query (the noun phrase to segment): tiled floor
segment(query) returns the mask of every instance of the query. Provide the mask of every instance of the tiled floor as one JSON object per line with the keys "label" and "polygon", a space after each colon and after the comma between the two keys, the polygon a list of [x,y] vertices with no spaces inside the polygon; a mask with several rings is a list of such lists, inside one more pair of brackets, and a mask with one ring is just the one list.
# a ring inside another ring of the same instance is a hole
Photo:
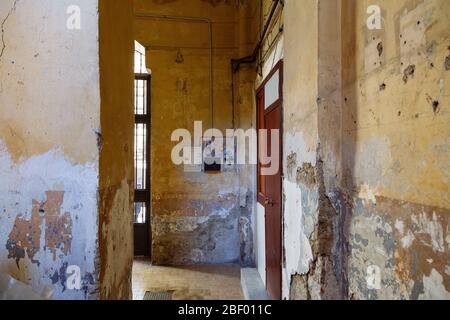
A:
{"label": "tiled floor", "polygon": [[208,265],[177,267],[168,267],[152,266],[149,261],[138,259],[134,261],[133,270],[133,299],[138,300],[142,300],[146,291],[174,291],[173,296],[173,300],[239,300],[243,299],[240,280],[240,267],[236,265]]}

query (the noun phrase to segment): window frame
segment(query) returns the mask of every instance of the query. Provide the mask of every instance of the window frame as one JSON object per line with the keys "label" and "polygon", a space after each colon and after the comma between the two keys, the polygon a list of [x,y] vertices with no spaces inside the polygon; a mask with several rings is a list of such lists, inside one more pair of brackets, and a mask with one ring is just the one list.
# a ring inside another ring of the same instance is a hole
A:
{"label": "window frame", "polygon": [[[135,111],[135,129],[137,124],[145,124],[147,129],[146,136],[146,155],[145,159],[146,163],[145,182],[146,182],[145,189],[136,189],[136,182],[134,186],[134,204],[139,203],[145,203],[146,207],[145,222],[141,223],[134,221],[134,224],[147,224],[150,222],[151,200],[151,180],[150,182],[151,174],[151,74],[144,74],[140,73],[135,75],[135,96],[136,94],[136,81],[141,80],[146,81],[146,90],[147,94],[146,105],[147,112],[144,114],[136,114],[136,104],[134,109]],[[136,145],[134,151],[134,171],[136,176],[137,165],[136,152]]]}

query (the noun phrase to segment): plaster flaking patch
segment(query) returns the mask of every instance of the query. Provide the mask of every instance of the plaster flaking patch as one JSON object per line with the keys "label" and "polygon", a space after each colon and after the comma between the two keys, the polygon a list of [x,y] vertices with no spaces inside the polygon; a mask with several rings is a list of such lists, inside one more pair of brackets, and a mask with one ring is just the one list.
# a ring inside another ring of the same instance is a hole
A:
{"label": "plaster flaking patch", "polygon": [[435,212],[434,211],[431,219],[427,218],[429,217],[424,213],[417,216],[415,215],[412,216],[412,220],[417,226],[419,230],[417,233],[428,234],[430,237],[430,243],[424,243],[424,244],[432,247],[434,251],[439,252],[445,252],[444,233],[442,225],[441,225]]}
{"label": "plaster flaking patch", "polygon": [[[303,164],[308,163],[313,167],[317,166],[316,165],[316,160],[317,156],[316,149],[308,146],[304,137],[301,132],[297,132],[293,134],[288,132],[285,137],[284,144],[284,155],[295,155],[296,164],[301,167]],[[288,160],[283,162],[288,163]]]}
{"label": "plaster flaking patch", "polygon": [[[0,139],[0,174],[2,181],[0,188],[0,269],[31,285],[39,292],[45,286],[53,283],[51,277],[68,265],[76,265],[80,267],[82,274],[95,274],[95,259],[97,252],[97,223],[98,215],[97,206],[98,166],[96,161],[82,165],[71,163],[60,150],[51,150],[15,164],[4,143]],[[66,290],[65,284],[56,287],[55,298],[86,299],[85,292],[77,290],[71,291]],[[19,250],[23,249],[28,253],[19,257],[10,251]],[[24,226],[31,226],[30,232],[25,232]],[[29,239],[28,244],[22,240]]]}

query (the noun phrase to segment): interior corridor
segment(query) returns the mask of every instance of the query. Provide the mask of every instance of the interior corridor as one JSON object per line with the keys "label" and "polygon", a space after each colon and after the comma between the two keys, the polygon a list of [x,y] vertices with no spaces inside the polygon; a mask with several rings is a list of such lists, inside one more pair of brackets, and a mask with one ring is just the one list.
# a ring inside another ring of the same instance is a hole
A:
{"label": "interior corridor", "polygon": [[241,287],[240,276],[240,269],[239,265],[206,265],[184,266],[152,266],[150,260],[140,258],[134,260],[133,269],[133,300],[142,300],[147,291],[158,292],[172,292],[172,300],[243,300],[244,298]]}
{"label": "interior corridor", "polygon": [[0,0],[0,298],[10,298],[15,284],[24,287],[35,296],[58,300],[144,300],[146,292],[167,293],[174,299],[367,300],[450,300],[450,0],[305,0]]}

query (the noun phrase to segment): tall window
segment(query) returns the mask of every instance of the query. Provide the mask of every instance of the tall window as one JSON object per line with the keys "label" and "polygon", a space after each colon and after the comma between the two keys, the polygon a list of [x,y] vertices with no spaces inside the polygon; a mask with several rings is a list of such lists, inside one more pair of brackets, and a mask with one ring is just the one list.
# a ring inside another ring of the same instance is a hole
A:
{"label": "tall window", "polygon": [[145,48],[137,42],[135,42],[135,109],[135,125],[134,140],[135,148],[134,152],[135,170],[135,205],[134,224],[146,224],[149,218],[150,198],[151,200],[150,191],[150,134],[151,116],[150,107],[151,103],[150,96],[150,87],[151,75],[146,66]]}
{"label": "tall window", "polygon": [[134,66],[134,70],[135,74],[148,74],[150,73],[148,69],[146,67],[146,54],[145,47],[140,44],[139,42],[135,41],[135,47]]}

